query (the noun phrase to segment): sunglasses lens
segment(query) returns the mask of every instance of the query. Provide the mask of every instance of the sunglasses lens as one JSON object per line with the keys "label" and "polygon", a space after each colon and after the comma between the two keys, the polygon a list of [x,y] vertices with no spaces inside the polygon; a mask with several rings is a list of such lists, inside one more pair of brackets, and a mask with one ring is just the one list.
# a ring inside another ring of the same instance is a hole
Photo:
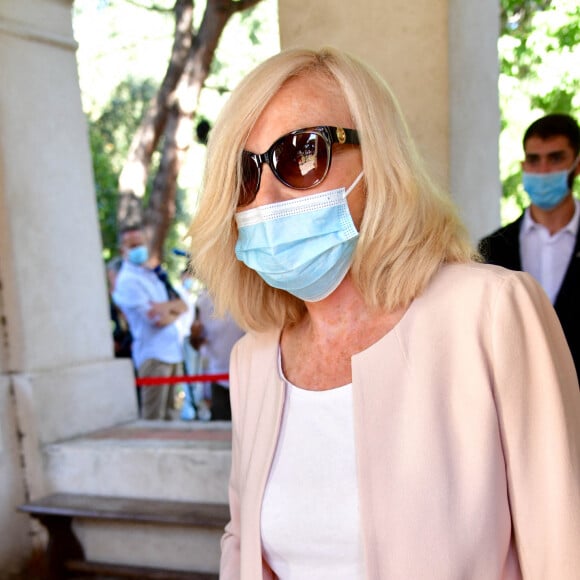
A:
{"label": "sunglasses lens", "polygon": [[285,136],[276,143],[272,152],[272,165],[276,174],[283,182],[291,187],[299,189],[306,189],[314,186],[323,180],[328,170],[330,154],[330,146],[322,136],[313,132],[303,132]]}
{"label": "sunglasses lens", "polygon": [[244,151],[242,154],[242,181],[239,194],[238,206],[242,206],[247,205],[255,199],[259,185],[260,173],[258,165],[256,161],[248,152]]}

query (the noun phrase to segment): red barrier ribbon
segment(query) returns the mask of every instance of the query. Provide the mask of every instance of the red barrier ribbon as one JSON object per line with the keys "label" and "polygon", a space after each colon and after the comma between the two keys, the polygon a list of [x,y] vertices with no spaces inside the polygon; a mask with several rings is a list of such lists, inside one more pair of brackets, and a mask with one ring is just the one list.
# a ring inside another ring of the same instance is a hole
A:
{"label": "red barrier ribbon", "polygon": [[228,373],[223,373],[221,374],[209,374],[189,375],[165,377],[140,377],[136,378],[136,382],[137,386],[154,386],[177,383],[204,382],[216,382],[230,379]]}

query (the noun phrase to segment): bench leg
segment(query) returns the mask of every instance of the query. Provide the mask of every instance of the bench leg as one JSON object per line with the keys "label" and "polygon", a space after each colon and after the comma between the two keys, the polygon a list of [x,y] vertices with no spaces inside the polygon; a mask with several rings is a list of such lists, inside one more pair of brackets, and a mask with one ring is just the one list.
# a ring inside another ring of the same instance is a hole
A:
{"label": "bench leg", "polygon": [[48,531],[48,544],[47,549],[48,571],[50,580],[61,580],[65,579],[67,575],[65,563],[70,560],[84,560],[84,551],[78,539],[72,529],[72,518],[68,517],[45,515],[36,516],[41,523]]}

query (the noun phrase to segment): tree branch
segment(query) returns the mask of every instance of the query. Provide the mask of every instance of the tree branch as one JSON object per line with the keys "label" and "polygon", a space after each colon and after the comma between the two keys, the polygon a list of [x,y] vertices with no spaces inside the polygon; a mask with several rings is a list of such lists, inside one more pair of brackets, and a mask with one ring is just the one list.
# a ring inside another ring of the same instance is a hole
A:
{"label": "tree branch", "polygon": [[[184,70],[193,41],[193,0],[177,0],[174,7],[175,15],[175,28],[174,39],[169,63],[166,73],[159,90],[150,103],[141,123],[132,140],[127,159],[119,178],[119,190],[121,195],[131,195],[141,199],[145,192],[148,171],[153,153],[157,146],[164,129],[167,117],[167,111],[174,100],[174,91]],[[124,218],[120,211],[119,219],[121,224]]]}

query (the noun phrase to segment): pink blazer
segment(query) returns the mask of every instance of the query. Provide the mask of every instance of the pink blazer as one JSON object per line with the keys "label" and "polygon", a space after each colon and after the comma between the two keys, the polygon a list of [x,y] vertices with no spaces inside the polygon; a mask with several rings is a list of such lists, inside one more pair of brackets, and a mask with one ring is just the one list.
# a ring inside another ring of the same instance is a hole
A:
{"label": "pink blazer", "polygon": [[[366,350],[352,357],[353,398],[360,508],[366,578],[373,580],[570,580],[580,578],[580,394],[573,362],[555,312],[539,285],[527,274],[479,264],[444,266],[392,331]],[[246,335],[236,346],[231,359],[231,398],[233,413],[233,452],[230,488],[231,518],[222,540],[221,580],[273,578],[262,558],[260,535],[261,502],[277,440],[285,391],[277,371],[278,331],[267,333]]]}

